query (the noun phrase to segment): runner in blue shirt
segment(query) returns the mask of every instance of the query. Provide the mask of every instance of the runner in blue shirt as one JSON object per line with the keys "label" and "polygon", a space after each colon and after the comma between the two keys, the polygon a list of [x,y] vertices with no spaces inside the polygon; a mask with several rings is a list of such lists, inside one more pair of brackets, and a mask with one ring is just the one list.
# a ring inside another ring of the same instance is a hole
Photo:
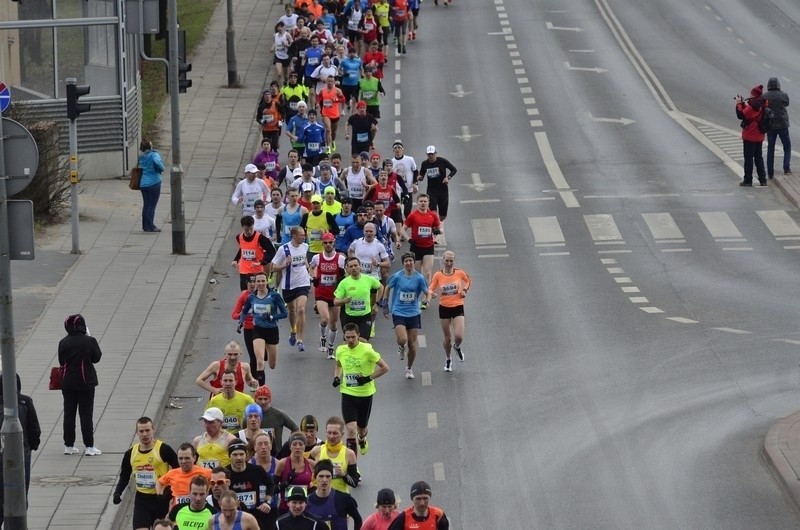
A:
{"label": "runner in blue shirt", "polygon": [[304,157],[309,165],[315,166],[319,163],[319,159],[325,146],[325,142],[326,134],[325,127],[317,122],[317,113],[314,109],[308,111],[309,122],[303,130],[304,152]]}
{"label": "runner in blue shirt", "polygon": [[267,285],[267,275],[259,272],[256,276],[256,290],[247,297],[241,312],[237,332],[240,332],[248,313],[253,315],[253,346],[257,361],[256,376],[260,383],[264,385],[264,368],[265,354],[270,369],[275,369],[277,361],[277,347],[279,340],[278,320],[286,318],[288,313],[284,300],[277,291],[269,291]]}
{"label": "runner in blue shirt", "polygon": [[363,64],[361,59],[356,54],[356,48],[350,47],[348,51],[348,56],[341,63],[340,67],[342,78],[340,87],[345,97],[348,111],[351,109],[351,104],[358,98],[359,86]]}
{"label": "runner in blue shirt", "polygon": [[398,353],[401,359],[405,356],[406,344],[408,348],[408,356],[405,374],[405,379],[414,379],[414,374],[412,368],[416,355],[416,347],[418,332],[421,327],[421,314],[420,305],[427,306],[428,298],[428,285],[421,273],[417,272],[414,268],[415,257],[413,253],[407,252],[402,255],[403,270],[397,272],[390,277],[387,283],[382,302],[385,318],[391,313],[398,346]]}
{"label": "runner in blue shirt", "polygon": [[342,252],[346,254],[349,248],[349,243],[345,244],[344,235],[346,231],[356,220],[356,216],[354,212],[352,212],[352,200],[348,197],[343,197],[340,201],[342,205],[342,211],[335,216],[335,222],[339,228],[339,232],[336,236],[334,247],[337,251]]}

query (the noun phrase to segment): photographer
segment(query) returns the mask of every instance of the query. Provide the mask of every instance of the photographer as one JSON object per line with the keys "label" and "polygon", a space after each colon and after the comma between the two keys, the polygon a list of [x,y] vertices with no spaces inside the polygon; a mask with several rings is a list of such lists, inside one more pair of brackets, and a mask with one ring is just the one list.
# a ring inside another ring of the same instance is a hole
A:
{"label": "photographer", "polygon": [[744,160],[744,176],[740,186],[748,187],[752,186],[754,163],[758,175],[759,183],[763,186],[767,185],[766,175],[762,152],[762,145],[765,135],[758,126],[764,111],[764,103],[762,99],[763,85],[758,85],[751,90],[749,99],[744,100],[739,94],[735,99],[737,117],[741,119]]}

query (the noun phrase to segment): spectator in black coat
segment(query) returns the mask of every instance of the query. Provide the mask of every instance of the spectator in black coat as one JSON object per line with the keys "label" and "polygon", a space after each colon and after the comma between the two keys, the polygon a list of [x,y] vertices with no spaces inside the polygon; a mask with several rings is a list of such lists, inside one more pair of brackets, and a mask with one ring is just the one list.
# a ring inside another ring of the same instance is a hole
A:
{"label": "spectator in black coat", "polygon": [[[31,457],[32,451],[38,450],[41,440],[41,429],[36,411],[31,397],[21,393],[21,380],[18,374],[16,375],[17,389],[18,416],[23,432],[23,445],[26,499],[30,483]],[[4,501],[4,492],[2,487],[0,487],[0,526],[2,526],[4,519],[3,503]],[[2,374],[0,374],[0,404],[3,404],[3,389]],[[0,459],[0,484],[4,480],[3,474],[2,459]],[[4,417],[0,414],[0,427],[2,427]]]}
{"label": "spectator in black coat", "polygon": [[83,316],[79,314],[67,316],[64,324],[68,335],[59,342],[58,351],[59,364],[63,369],[62,392],[64,403],[63,430],[64,434],[64,455],[78,454],[79,450],[75,447],[76,411],[80,414],[81,431],[85,449],[84,455],[93,456],[103,454],[94,444],[93,410],[95,387],[99,384],[94,365],[100,361],[102,353],[96,339],[90,336]]}

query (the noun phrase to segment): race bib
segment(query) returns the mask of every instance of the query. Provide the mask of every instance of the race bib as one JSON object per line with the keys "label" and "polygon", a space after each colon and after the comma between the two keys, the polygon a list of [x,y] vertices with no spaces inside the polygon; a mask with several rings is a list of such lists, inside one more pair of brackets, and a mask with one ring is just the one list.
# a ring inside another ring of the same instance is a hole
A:
{"label": "race bib", "polygon": [[299,226],[297,225],[290,225],[292,226],[287,225],[285,226],[284,227],[284,234],[290,235],[292,229],[296,226]]}
{"label": "race bib", "polygon": [[363,300],[351,300],[349,304],[350,309],[353,311],[362,311],[366,309],[366,302]]}
{"label": "race bib", "polygon": [[298,103],[297,101],[291,101],[289,104],[289,108],[296,111]]}
{"label": "race bib", "polygon": [[322,234],[323,230],[315,229],[310,231],[310,241],[321,241]]}
{"label": "race bib", "polygon": [[358,374],[346,374],[345,377],[345,383],[347,387],[353,387],[360,386],[357,381]]}
{"label": "race bib", "polygon": [[362,91],[362,98],[365,100],[370,100],[374,98],[375,96],[375,92],[373,91]]}
{"label": "race bib", "polygon": [[301,50],[299,53],[300,58],[304,58],[306,53],[305,50]]}
{"label": "race bib", "polygon": [[317,57],[309,57],[308,62],[308,64],[313,65],[317,65],[319,62],[319,58]]}
{"label": "race bib", "polygon": [[235,416],[225,416],[223,419],[222,428],[226,430],[231,430],[239,428],[239,418]]}
{"label": "race bib", "polygon": [[361,262],[361,271],[367,274],[370,274],[372,270],[372,264],[368,262]]}
{"label": "race bib", "polygon": [[255,507],[256,503],[256,492],[237,492],[236,494],[239,501],[243,503],[247,508],[251,509]]}
{"label": "race bib", "polygon": [[272,162],[268,162],[265,164],[267,172],[268,171],[274,171],[276,167],[276,164],[273,160]]}
{"label": "race bib", "polygon": [[369,139],[369,133],[365,132],[360,132],[356,134],[356,141],[359,143],[364,143],[368,141]]}
{"label": "race bib", "polygon": [[322,285],[327,286],[331,286],[335,284],[336,282],[336,275],[324,274],[325,275],[321,275],[320,281]]}
{"label": "race bib", "polygon": [[274,120],[274,116],[271,114],[268,114],[264,115],[264,121],[267,123],[272,123]]}
{"label": "race bib", "polygon": [[362,198],[363,194],[363,187],[360,185],[352,185],[349,187],[350,193],[352,198]]}
{"label": "race bib", "polygon": [[333,100],[329,99],[325,99],[323,103],[323,107],[328,108],[332,108],[334,103]]}
{"label": "race bib", "polygon": [[458,285],[456,284],[450,283],[452,284],[446,284],[441,287],[441,291],[443,295],[454,295],[458,293]]}
{"label": "race bib", "polygon": [[368,32],[372,31],[375,27],[374,24],[370,23],[365,23],[364,25],[364,29]]}
{"label": "race bib", "polygon": [[318,142],[309,142],[307,145],[308,150],[311,151],[319,151],[320,147],[320,143]]}
{"label": "race bib", "polygon": [[253,313],[261,315],[265,314],[267,315],[271,314],[271,305],[269,304],[258,303],[253,305]]}
{"label": "race bib", "polygon": [[213,469],[220,466],[220,462],[217,460],[199,460],[198,463],[201,467],[209,469]]}
{"label": "race bib", "polygon": [[188,504],[190,502],[190,498],[187,494],[183,496],[179,496],[175,498],[175,503],[178,505],[184,504]]}
{"label": "race bib", "polygon": [[432,236],[432,228],[430,227],[418,227],[418,236],[422,238],[431,238]]}
{"label": "race bib", "polygon": [[401,303],[412,303],[415,301],[416,297],[416,293],[412,292],[405,291],[401,291],[398,298]]}
{"label": "race bib", "polygon": [[429,168],[426,172],[426,176],[429,178],[438,178],[439,176],[439,170],[436,168]]}
{"label": "race bib", "polygon": [[135,481],[138,487],[143,488],[155,488],[155,483],[156,479],[155,475],[155,471],[151,470],[140,470],[135,473]]}
{"label": "race bib", "polygon": [[255,261],[256,259],[256,254],[255,250],[251,249],[243,249],[241,252],[241,256],[243,260],[248,261]]}
{"label": "race bib", "polygon": [[300,267],[305,265],[305,256],[301,255],[295,255],[297,256],[292,256],[292,267]]}

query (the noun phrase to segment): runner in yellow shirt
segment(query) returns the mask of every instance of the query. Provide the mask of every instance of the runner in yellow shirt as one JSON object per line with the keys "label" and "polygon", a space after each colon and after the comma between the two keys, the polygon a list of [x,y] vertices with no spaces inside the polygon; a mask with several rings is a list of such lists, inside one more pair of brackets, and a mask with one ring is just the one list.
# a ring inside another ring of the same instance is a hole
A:
{"label": "runner in yellow shirt", "polygon": [[219,408],[223,413],[223,429],[233,434],[237,434],[239,430],[243,429],[246,425],[244,418],[245,409],[248,405],[256,403],[250,395],[235,390],[236,376],[234,370],[226,370],[222,376],[222,392],[211,398],[206,406],[206,409],[214,407]]}

